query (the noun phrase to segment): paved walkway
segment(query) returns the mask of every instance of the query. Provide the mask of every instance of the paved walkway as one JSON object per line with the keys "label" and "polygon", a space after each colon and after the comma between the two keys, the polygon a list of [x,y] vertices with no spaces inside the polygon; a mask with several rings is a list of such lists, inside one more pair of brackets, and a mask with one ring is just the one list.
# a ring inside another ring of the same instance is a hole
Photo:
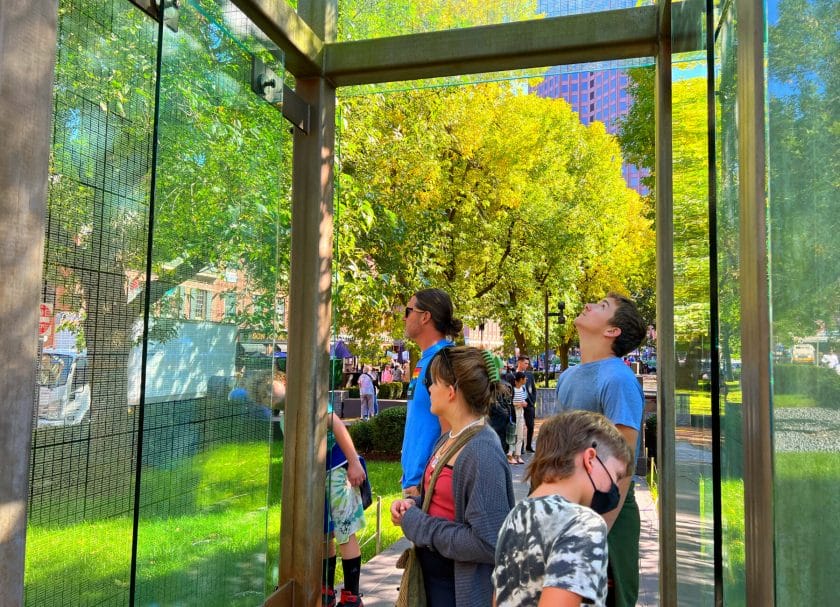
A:
{"label": "paved walkway", "polygon": [[[641,525],[640,560],[640,595],[637,605],[643,607],[654,607],[658,605],[658,519],[655,506],[651,498],[650,492],[643,478],[635,476],[636,498],[640,509]],[[361,588],[363,593],[363,600],[366,607],[393,607],[397,596],[402,570],[396,569],[395,564],[398,557],[410,544],[407,539],[403,538],[365,564],[362,570]],[[514,487],[517,502],[527,496],[528,486],[522,479],[525,466],[512,466],[514,477]],[[526,462],[532,454],[525,454]]]}

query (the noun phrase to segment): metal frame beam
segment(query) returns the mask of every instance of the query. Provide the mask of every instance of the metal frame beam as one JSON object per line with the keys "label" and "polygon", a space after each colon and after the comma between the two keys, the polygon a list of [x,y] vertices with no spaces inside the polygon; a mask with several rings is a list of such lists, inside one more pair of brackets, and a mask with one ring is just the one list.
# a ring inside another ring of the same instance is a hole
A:
{"label": "metal frame beam", "polygon": [[[232,0],[285,54],[285,70],[299,78],[324,77],[335,87],[522,69],[598,61],[651,57],[656,53],[658,38],[656,5],[534,20],[347,42],[332,42],[335,34],[335,11],[321,8],[317,15],[297,14],[285,0]],[[703,2],[693,0],[681,3],[681,24],[698,24],[696,30],[688,25],[674,37],[673,52],[684,52],[702,49],[703,40],[701,35]],[[310,24],[327,19],[331,29],[313,28]]]}
{"label": "metal frame beam", "polygon": [[286,70],[298,77],[309,77],[321,75],[321,55],[324,45],[323,36],[319,36],[286,0],[232,0],[235,5],[273,42],[283,51]]}
{"label": "metal frame beam", "polygon": [[658,370],[657,387],[657,417],[659,421],[658,450],[661,460],[659,468],[659,518],[660,522],[659,545],[660,574],[659,579],[660,605],[670,607],[677,606],[676,519],[677,502],[676,497],[675,433],[676,417],[674,404],[676,365],[674,315],[674,253],[673,174],[672,74],[672,4],[670,0],[661,0],[658,4],[658,46],[656,56],[655,95],[656,236],[656,262],[657,268],[656,285],[657,347]]}
{"label": "metal frame beam", "polygon": [[326,45],[324,53],[324,76],[338,86],[482,73],[594,61],[624,59],[654,56],[656,45],[656,6],[644,7],[442,31],[332,44]]}
{"label": "metal frame beam", "polygon": [[766,206],[767,196],[766,170],[765,107],[764,4],[762,0],[735,0],[737,48],[738,157],[739,163],[741,330],[743,368],[742,372],[745,520],[745,565],[747,602],[751,605],[775,605],[775,549],[772,424],[770,396],[771,382],[771,336],[768,274]]}

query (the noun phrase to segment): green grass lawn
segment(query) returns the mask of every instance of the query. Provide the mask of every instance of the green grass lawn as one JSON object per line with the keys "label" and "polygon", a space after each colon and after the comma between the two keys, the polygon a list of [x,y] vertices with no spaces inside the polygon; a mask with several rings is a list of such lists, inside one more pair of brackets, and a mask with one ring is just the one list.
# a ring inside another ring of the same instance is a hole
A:
{"label": "green grass lawn", "polygon": [[[840,565],[840,557],[836,548],[837,539],[840,535],[840,517],[836,516],[840,502],[840,453],[815,452],[799,453],[776,453],[775,458],[775,570],[777,605],[797,605],[806,604],[823,605],[834,604],[837,594],[834,576]],[[745,582],[744,483],[738,479],[726,479],[722,481],[721,496],[723,513],[724,592],[727,605],[745,605]]]}
{"label": "green grass lawn", "polygon": [[[687,394],[689,398],[689,410],[691,415],[711,415],[711,392],[703,390],[681,390],[677,390],[677,394]],[[773,408],[808,408],[818,406],[817,400],[804,394],[783,394],[773,393]],[[721,405],[721,413],[725,412],[726,403],[740,404],[742,400],[739,382],[727,382],[727,394]]]}
{"label": "green grass lawn", "polygon": [[[251,606],[259,603],[275,582],[279,543],[281,504],[266,499],[279,494],[282,470],[282,445],[277,444],[271,457],[266,443],[223,444],[182,460],[167,469],[145,467],[143,473],[137,560],[137,605]],[[90,516],[85,520],[60,525],[30,524],[27,535],[26,592],[27,604],[52,605],[126,603],[128,594],[133,522],[131,513],[125,515],[98,519]],[[375,498],[382,495],[382,549],[401,538],[401,531],[390,523],[389,504],[400,495],[400,463],[371,461],[367,463]],[[361,542],[374,535],[376,527],[376,503],[366,511],[367,527],[360,535]],[[84,495],[62,495],[61,506],[71,513],[85,510],[74,502],[85,499]],[[363,549],[364,562],[373,556],[376,542],[372,539]],[[87,511],[96,512],[96,503],[87,498]]]}

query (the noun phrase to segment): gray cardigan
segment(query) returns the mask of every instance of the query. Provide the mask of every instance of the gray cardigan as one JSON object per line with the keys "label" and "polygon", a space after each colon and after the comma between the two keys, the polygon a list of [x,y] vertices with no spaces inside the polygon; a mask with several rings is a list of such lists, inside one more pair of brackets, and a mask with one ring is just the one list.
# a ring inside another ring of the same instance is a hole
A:
{"label": "gray cardigan", "polygon": [[[422,511],[422,498],[414,498],[419,506],[410,508],[405,512],[401,525],[405,536],[417,545],[431,547],[443,556],[454,560],[456,603],[458,607],[486,607],[491,604],[493,590],[491,576],[494,565],[495,549],[500,528],[515,502],[510,467],[501,448],[498,436],[488,424],[465,445],[455,461],[453,471],[453,490],[455,505],[455,522],[431,516]],[[441,437],[436,445],[436,450],[445,438]]]}

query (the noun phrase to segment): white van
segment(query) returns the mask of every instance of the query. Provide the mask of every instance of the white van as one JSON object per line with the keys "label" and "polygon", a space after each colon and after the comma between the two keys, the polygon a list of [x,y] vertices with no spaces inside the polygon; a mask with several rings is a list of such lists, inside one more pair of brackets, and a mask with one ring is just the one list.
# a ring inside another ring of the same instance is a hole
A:
{"label": "white van", "polygon": [[91,391],[88,373],[86,352],[78,352],[74,350],[43,349],[37,373],[38,402],[37,427],[59,426],[80,424],[88,416],[91,400]]}

